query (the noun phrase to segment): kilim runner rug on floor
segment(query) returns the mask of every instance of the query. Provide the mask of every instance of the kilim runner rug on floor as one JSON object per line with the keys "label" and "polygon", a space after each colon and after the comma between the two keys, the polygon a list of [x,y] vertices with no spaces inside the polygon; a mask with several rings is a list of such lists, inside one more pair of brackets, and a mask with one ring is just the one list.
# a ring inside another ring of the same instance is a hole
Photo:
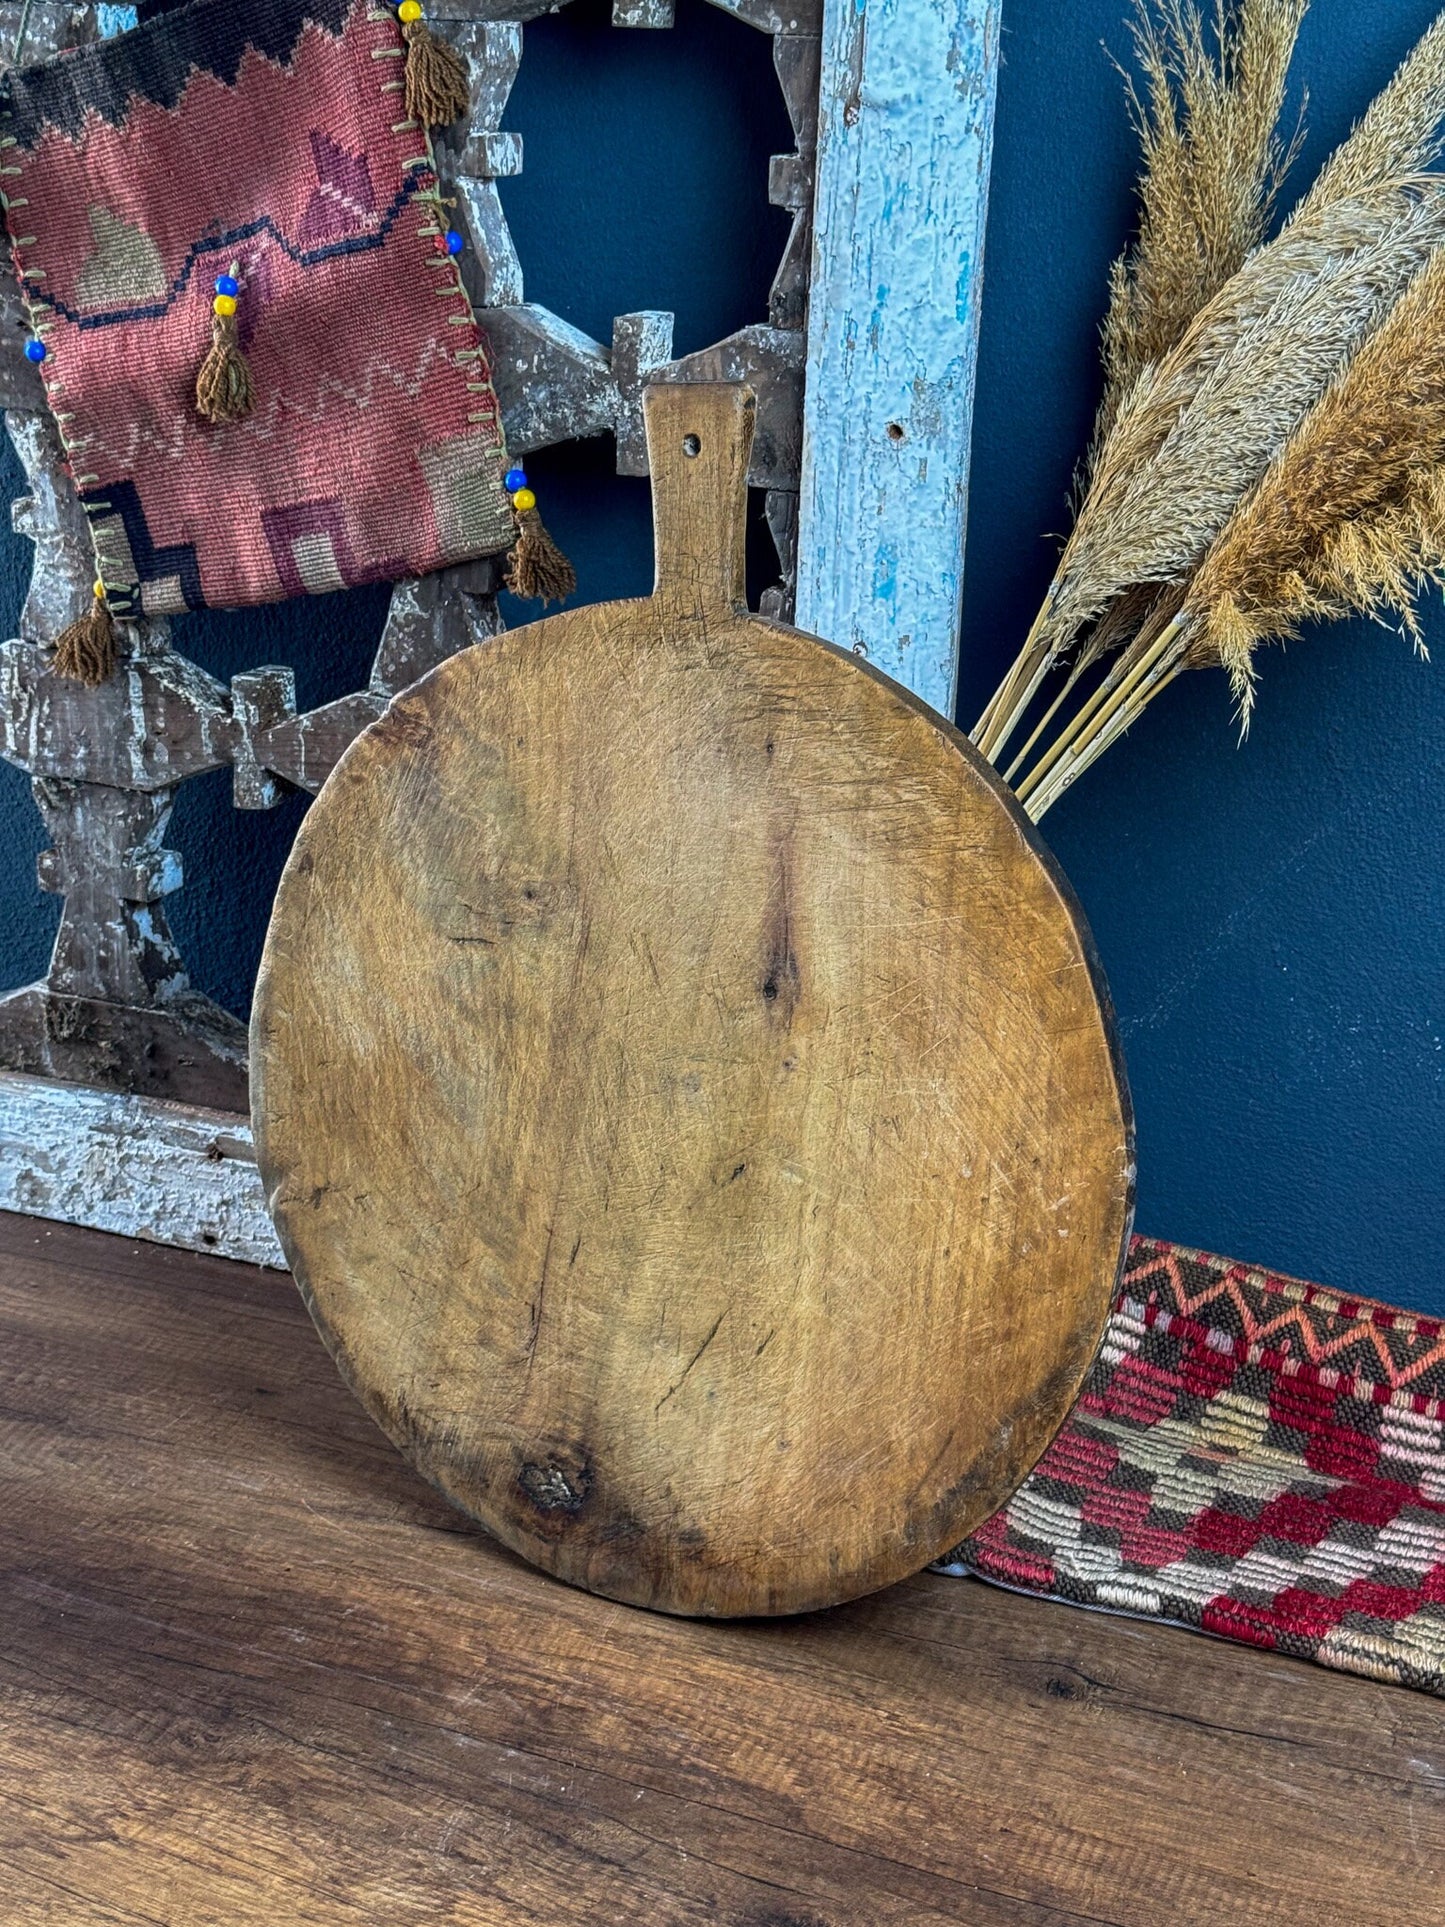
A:
{"label": "kilim runner rug on floor", "polygon": [[1445,1695],[1445,1324],[1168,1243],[1136,1237],[1098,1361],[1066,1426],[1014,1500],[952,1554],[940,1569],[1095,1608],[1172,1621],[1222,1637]]}

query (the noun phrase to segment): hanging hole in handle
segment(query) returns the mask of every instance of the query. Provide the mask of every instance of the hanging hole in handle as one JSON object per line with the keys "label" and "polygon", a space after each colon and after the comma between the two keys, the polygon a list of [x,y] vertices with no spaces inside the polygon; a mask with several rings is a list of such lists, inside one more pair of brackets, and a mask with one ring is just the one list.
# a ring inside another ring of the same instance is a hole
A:
{"label": "hanging hole in handle", "polygon": [[886,433],[889,439],[896,444],[902,443],[906,438],[906,429],[900,421],[892,421],[887,424]]}
{"label": "hanging hole in handle", "polygon": [[684,455],[690,458],[695,458],[700,454],[702,445],[699,436],[695,434],[688,434],[683,438],[682,447]]}

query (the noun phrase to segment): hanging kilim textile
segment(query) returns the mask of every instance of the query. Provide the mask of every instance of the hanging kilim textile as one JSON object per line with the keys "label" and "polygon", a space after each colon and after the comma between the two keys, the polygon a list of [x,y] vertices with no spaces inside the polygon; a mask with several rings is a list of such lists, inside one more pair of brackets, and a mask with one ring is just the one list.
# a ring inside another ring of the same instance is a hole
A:
{"label": "hanging kilim textile", "polygon": [[1437,1693],[1445,1693],[1445,1324],[1176,1246],[1136,1238],[1097,1364],[1066,1426],[1015,1498],[945,1562],[945,1569],[1084,1605],[1181,1623],[1219,1636]]}
{"label": "hanging kilim textile", "polygon": [[[105,599],[116,616],[249,604],[418,573],[508,547],[515,535],[498,410],[483,342],[449,247],[427,135],[404,107],[406,39],[395,11],[366,0],[201,0],[146,17],[136,30],[9,77],[0,93],[6,222],[33,323],[32,347],[92,527]],[[216,327],[227,351],[221,374],[244,383],[233,419],[207,419],[198,404],[198,378]]]}

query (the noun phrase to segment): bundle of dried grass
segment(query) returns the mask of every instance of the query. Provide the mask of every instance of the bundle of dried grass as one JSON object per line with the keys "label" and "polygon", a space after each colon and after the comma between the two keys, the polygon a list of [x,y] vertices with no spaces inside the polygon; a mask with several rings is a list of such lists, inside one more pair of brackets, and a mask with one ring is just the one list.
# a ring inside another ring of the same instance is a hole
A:
{"label": "bundle of dried grass", "polygon": [[1445,580],[1445,256],[1438,251],[1306,418],[1230,521],[1170,610],[1149,620],[1104,683],[1019,785],[1018,794],[1036,818],[1135,721],[1155,695],[1184,669],[1218,665],[1228,671],[1246,728],[1253,699],[1254,653],[1265,642],[1291,637],[1307,619],[1362,613],[1394,621],[1422,647],[1415,600],[1424,584]]}
{"label": "bundle of dried grass", "polygon": [[[973,735],[995,761],[1061,663],[1067,678],[1006,773],[1012,781],[1043,742],[1017,791],[1037,817],[1177,673],[1209,662],[1230,668],[1247,717],[1254,647],[1311,615],[1392,611],[1410,625],[1415,587],[1438,572],[1445,484],[1434,448],[1437,361],[1445,352],[1445,180],[1419,173],[1441,154],[1445,99],[1445,12],[1436,20],[1273,242],[1257,246],[1179,329],[1188,286],[1181,173],[1193,125],[1246,127],[1260,207],[1268,209],[1284,148],[1274,127],[1303,7],[1243,0],[1215,18],[1219,63],[1210,64],[1197,11],[1182,0],[1157,0],[1159,25],[1141,20],[1137,37],[1150,108],[1135,106],[1145,143],[1144,222],[1136,252],[1116,271],[1106,341],[1106,432],[1093,454],[1090,485],[1039,618]],[[1207,220],[1191,214],[1195,238],[1242,234],[1247,201],[1197,164],[1191,185],[1213,196]],[[1124,381],[1129,355],[1142,348],[1146,292],[1150,325],[1175,338]],[[1109,664],[1086,696],[1091,674],[1103,658]]]}
{"label": "bundle of dried grass", "polygon": [[981,752],[992,757],[1009,739],[1048,673],[1112,604],[1142,585],[1168,585],[1188,575],[1304,414],[1445,238],[1445,182],[1428,179],[1382,186],[1296,221],[1277,240],[1260,249],[1193,322],[1173,351],[1138,380],[1107,442],[1041,613],[1021,655],[974,734]]}

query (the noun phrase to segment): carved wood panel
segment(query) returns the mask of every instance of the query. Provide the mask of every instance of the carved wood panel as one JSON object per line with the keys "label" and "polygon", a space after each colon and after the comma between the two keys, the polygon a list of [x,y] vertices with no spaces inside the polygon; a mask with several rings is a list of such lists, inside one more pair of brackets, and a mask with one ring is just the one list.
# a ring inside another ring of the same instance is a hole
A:
{"label": "carved wood panel", "polygon": [[[315,793],[350,740],[381,713],[393,694],[453,652],[498,631],[498,563],[486,560],[397,585],[366,687],[331,704],[298,714],[291,669],[264,665],[222,684],[175,650],[166,620],[126,624],[121,668],[97,690],[52,675],[48,645],[89,604],[94,568],[88,535],[33,365],[23,357],[23,310],[7,265],[0,277],[0,410],[27,476],[28,493],[13,506],[14,527],[35,542],[34,571],[17,638],[0,644],[0,755],[27,773],[53,843],[38,860],[39,886],[65,899],[47,977],[0,999],[0,1068],[235,1111],[246,1109],[245,1027],[192,987],[163,906],[183,882],[180,860],[164,836],[178,786],[229,764],[236,808],[269,809],[290,788]],[[517,454],[611,431],[620,474],[647,473],[640,395],[648,379],[747,379],[759,394],[759,421],[749,481],[760,490],[779,557],[779,581],[763,595],[763,613],[786,620],[793,603],[822,0],[711,0],[743,23],[768,35],[796,146],[770,163],[769,199],[792,214],[791,231],[772,287],[768,316],[700,352],[674,359],[671,315],[652,311],[617,317],[609,345],[594,340],[548,309],[529,302],[496,182],[521,171],[522,139],[499,127],[521,58],[525,23],[566,0],[429,0],[428,19],[467,56],[472,72],[471,116],[437,141],[438,168],[470,243],[462,268],[491,339],[509,446]],[[0,44],[8,61],[20,34],[24,63],[97,37],[101,7],[50,0],[0,0]],[[673,24],[672,0],[613,0],[616,26],[662,30]]]}

